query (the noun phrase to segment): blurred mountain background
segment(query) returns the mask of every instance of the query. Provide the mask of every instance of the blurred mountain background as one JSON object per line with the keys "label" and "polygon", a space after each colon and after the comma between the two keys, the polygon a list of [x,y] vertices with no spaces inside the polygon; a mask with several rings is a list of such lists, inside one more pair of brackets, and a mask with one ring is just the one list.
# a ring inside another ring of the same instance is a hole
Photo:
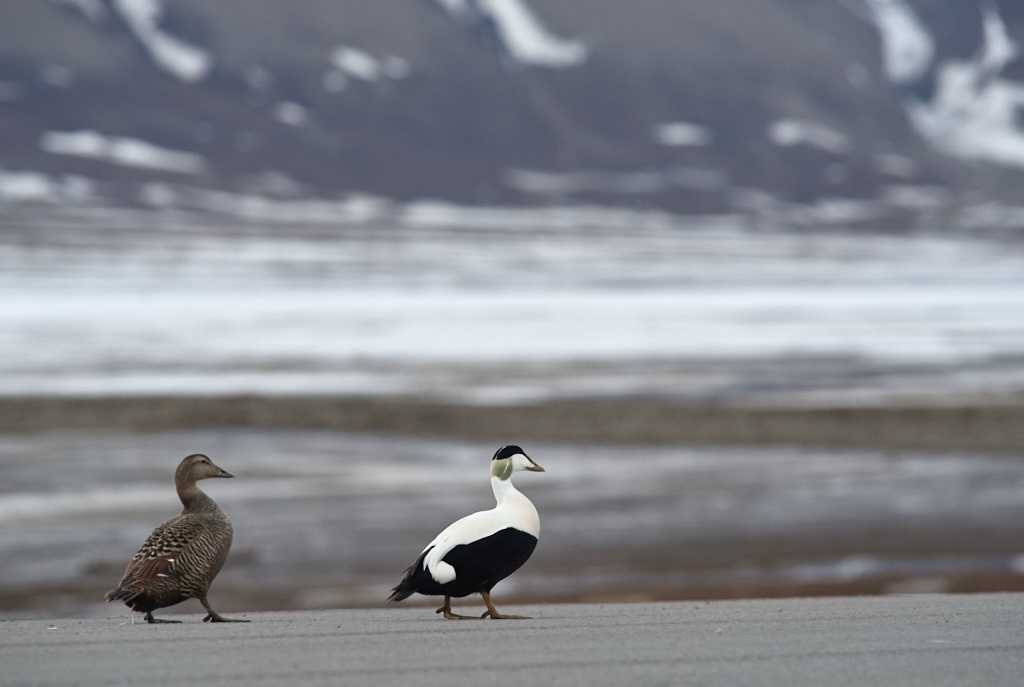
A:
{"label": "blurred mountain background", "polygon": [[293,198],[333,198],[349,193],[403,200],[430,198],[473,204],[528,204],[585,201],[705,213],[834,199],[873,200],[899,219],[923,208],[987,200],[1017,203],[1024,170],[1024,6],[1014,0],[727,0],[707,4],[649,0],[627,6],[615,0],[384,0],[377,1],[275,0],[6,0],[0,10],[0,160],[6,197],[99,197],[146,205],[209,204],[197,189]]}

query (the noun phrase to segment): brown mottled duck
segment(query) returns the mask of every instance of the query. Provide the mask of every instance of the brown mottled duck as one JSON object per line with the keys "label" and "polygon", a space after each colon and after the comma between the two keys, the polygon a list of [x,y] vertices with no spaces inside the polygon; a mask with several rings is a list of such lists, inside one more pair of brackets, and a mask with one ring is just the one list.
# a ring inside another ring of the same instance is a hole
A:
{"label": "brown mottled duck", "polygon": [[185,458],[176,469],[175,482],[177,493],[184,507],[182,513],[158,526],[149,536],[129,563],[119,585],[105,594],[106,601],[123,600],[132,611],[144,612],[147,623],[170,623],[179,621],[153,618],[153,610],[174,605],[191,598],[198,598],[208,613],[203,622],[249,622],[225,618],[212,608],[207,597],[209,587],[223,565],[230,549],[233,533],[232,526],[226,514],[211,498],[198,488],[197,481],[208,478],[232,478],[231,474],[218,467],[206,455],[194,454]]}

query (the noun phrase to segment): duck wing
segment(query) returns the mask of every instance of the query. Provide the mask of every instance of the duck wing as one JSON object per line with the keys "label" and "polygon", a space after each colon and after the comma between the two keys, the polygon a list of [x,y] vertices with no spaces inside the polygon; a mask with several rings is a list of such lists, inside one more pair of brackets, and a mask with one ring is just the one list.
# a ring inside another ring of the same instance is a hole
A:
{"label": "duck wing", "polygon": [[231,535],[229,524],[226,530],[214,527],[209,519],[192,515],[181,515],[162,524],[153,531],[130,561],[117,589],[108,593],[108,600],[119,598],[128,601],[141,594],[151,595],[157,592],[172,593],[185,599],[204,592],[224,562],[230,545]]}

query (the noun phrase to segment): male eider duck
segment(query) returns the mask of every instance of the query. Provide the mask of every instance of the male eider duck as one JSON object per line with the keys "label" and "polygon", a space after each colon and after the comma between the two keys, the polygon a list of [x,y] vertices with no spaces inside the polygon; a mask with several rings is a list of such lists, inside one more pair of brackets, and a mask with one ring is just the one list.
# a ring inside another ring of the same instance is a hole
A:
{"label": "male eider duck", "polygon": [[218,467],[204,454],[186,456],[175,472],[175,487],[184,508],[181,514],[163,523],[154,530],[131,560],[118,586],[105,594],[106,601],[121,600],[133,611],[144,612],[147,623],[171,623],[180,621],[153,618],[152,611],[170,606],[191,598],[198,598],[208,612],[203,622],[249,622],[224,618],[212,608],[207,598],[208,589],[224,563],[231,545],[233,532],[228,516],[213,500],[197,487],[196,481],[207,478],[230,478],[234,476]]}
{"label": "male eider duck", "polygon": [[511,475],[518,470],[545,472],[518,446],[510,445],[499,448],[491,462],[491,483],[497,504],[493,509],[474,513],[458,520],[442,531],[423,551],[390,595],[389,600],[399,602],[415,593],[444,596],[444,605],[435,612],[442,613],[446,619],[465,619],[477,617],[459,615],[451,612],[451,597],[464,597],[479,591],[488,610],[479,618],[506,619],[525,619],[529,617],[502,614],[494,606],[490,597],[491,589],[525,563],[535,549],[539,535],[539,516],[533,504],[512,485]]}

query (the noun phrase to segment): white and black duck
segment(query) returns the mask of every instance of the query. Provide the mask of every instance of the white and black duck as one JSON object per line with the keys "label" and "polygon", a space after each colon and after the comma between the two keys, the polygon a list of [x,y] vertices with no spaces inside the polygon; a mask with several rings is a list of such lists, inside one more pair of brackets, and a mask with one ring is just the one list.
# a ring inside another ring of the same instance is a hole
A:
{"label": "white and black duck", "polygon": [[496,502],[494,509],[474,513],[458,520],[443,530],[422,552],[389,597],[390,601],[400,601],[416,593],[445,597],[443,606],[436,611],[448,619],[476,618],[451,612],[451,598],[480,593],[487,608],[481,618],[503,619],[527,617],[502,614],[493,605],[490,594],[492,588],[523,565],[533,553],[539,538],[539,516],[533,504],[512,485],[512,473],[522,470],[543,473],[543,468],[533,461],[519,446],[511,445],[499,448],[491,460],[491,483]]}

